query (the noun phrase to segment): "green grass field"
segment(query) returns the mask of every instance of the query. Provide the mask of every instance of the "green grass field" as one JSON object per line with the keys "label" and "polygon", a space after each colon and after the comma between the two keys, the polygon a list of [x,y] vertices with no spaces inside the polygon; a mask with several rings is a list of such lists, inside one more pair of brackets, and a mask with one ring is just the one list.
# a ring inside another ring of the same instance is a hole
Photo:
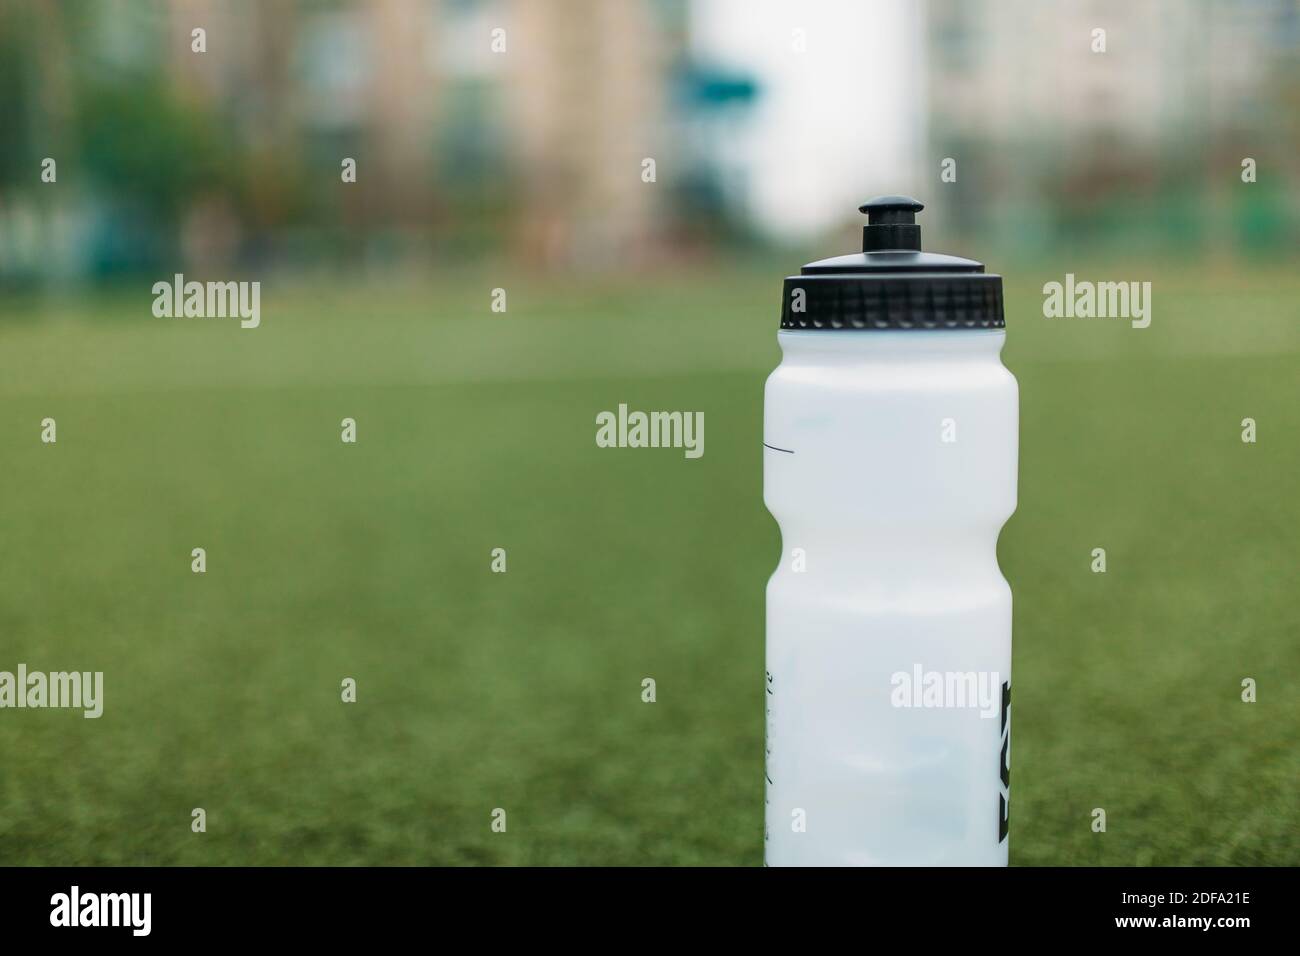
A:
{"label": "green grass field", "polygon": [[[762,843],[763,590],[781,543],[761,500],[761,384],[774,363],[780,272],[751,270],[648,280],[512,280],[505,316],[488,312],[492,275],[445,276],[424,284],[263,283],[261,329],[241,331],[233,320],[152,319],[149,290],[44,303],[0,302],[0,429],[8,478],[0,506],[0,670],[103,670],[106,702],[98,721],[67,710],[0,710],[0,864],[760,864]],[[1300,278],[1276,271],[1155,272],[1153,324],[1042,318],[1040,286],[1066,269],[1037,268],[1009,284],[1007,363],[1022,383],[1020,507],[1000,539],[1001,562],[1016,596],[1011,860],[1020,864],[1300,864],[1300,624],[1296,586],[1300,495]],[[677,450],[599,450],[594,415],[619,404],[706,412],[705,456],[690,462]],[[1079,277],[1137,278],[1124,262]],[[494,547],[508,549],[508,574],[489,572]],[[207,549],[207,574],[190,573],[191,548]],[[1107,548],[1108,573],[1090,573],[1092,548]],[[342,418],[357,419],[358,444],[340,442]],[[40,443],[42,418],[57,419],[57,444]],[[357,679],[358,703],[340,702],[342,678]],[[1259,442],[1242,444],[1240,421],[1257,419]],[[207,810],[207,833],[190,832],[193,807]],[[1244,677],[1258,681],[1258,703],[1240,701]],[[657,680],[657,703],[640,701],[645,676]],[[495,807],[508,811],[507,833],[489,829]],[[1091,832],[1094,807],[1107,810],[1107,833]]]}

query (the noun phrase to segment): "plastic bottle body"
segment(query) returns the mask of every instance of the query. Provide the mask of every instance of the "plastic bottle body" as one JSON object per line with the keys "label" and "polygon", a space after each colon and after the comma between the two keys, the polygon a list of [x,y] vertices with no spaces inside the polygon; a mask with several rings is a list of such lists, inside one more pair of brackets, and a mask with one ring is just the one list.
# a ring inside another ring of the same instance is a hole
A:
{"label": "plastic bottle body", "polygon": [[767,587],[766,689],[767,713],[766,862],[771,865],[1006,865],[1012,593],[997,564],[996,540],[1016,501],[1018,394],[1016,381],[1000,360],[1003,330],[781,331],[782,363],[768,379],[765,399],[764,498],[782,533],[782,558]]}

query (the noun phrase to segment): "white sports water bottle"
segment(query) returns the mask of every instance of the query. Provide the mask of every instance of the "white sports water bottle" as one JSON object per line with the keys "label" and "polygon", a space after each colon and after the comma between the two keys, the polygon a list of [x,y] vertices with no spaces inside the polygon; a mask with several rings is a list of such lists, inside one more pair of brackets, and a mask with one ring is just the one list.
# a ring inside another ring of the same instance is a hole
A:
{"label": "white sports water bottle", "polygon": [[864,204],[863,252],[811,263],[785,282],[779,343],[784,357],[765,385],[764,499],[782,532],[782,558],[767,587],[766,682],[767,720],[765,862],[770,865],[1006,865],[1007,859],[1012,595],[995,556],[999,532],[1016,507],[1019,387],[999,357],[1005,338],[1001,278],[976,261],[920,251],[919,201],[891,195]]}

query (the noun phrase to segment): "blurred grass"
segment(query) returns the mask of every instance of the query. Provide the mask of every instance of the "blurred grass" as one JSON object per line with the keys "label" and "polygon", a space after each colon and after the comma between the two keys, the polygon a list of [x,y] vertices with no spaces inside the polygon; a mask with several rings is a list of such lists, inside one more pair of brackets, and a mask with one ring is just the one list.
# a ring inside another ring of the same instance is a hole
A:
{"label": "blurred grass", "polygon": [[[59,301],[5,300],[0,335],[0,428],[10,481],[0,505],[0,669],[104,670],[104,717],[54,710],[0,711],[0,864],[758,864],[761,860],[763,591],[780,539],[761,502],[761,384],[774,363],[779,271],[741,271],[657,280],[510,280],[507,315],[488,311],[494,275],[445,276],[421,283],[263,283],[261,329],[241,330],[233,320],[154,320],[147,289]],[[1300,279],[1280,271],[1158,272],[1152,325],[1042,318],[1040,284],[1066,271],[1034,268],[1009,285],[1010,365],[1022,386],[1021,503],[999,546],[1016,598],[1012,861],[1021,864],[1300,864],[1296,571]],[[593,416],[618,404],[706,412],[705,457],[688,462],[678,450],[598,450]],[[1080,278],[1139,278],[1121,264],[1076,272]],[[339,442],[341,418],[358,420],[359,444]],[[1107,548],[1109,573],[1089,572],[1091,548]],[[489,573],[492,548],[508,549],[508,574]],[[57,445],[38,441],[43,417],[58,419]],[[1258,445],[1239,441],[1244,416],[1259,421]],[[190,573],[190,549],[207,548],[208,573]],[[339,702],[342,677],[358,680],[358,703]],[[1259,703],[1240,702],[1241,678],[1258,680]],[[190,833],[191,808],[207,809],[208,833]],[[1107,809],[1107,833],[1090,832],[1092,808]],[[508,810],[508,832],[489,831],[494,807]],[[639,700],[645,676],[657,680],[658,703]]]}

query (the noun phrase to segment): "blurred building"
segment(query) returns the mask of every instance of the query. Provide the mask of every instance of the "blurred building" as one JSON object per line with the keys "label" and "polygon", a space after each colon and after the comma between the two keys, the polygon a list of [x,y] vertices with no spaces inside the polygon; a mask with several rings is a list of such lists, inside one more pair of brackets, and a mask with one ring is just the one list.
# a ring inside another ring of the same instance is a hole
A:
{"label": "blurred building", "polygon": [[[230,264],[315,268],[475,261],[498,251],[557,268],[627,266],[745,237],[750,221],[780,240],[814,239],[839,224],[856,225],[855,205],[872,193],[915,190],[928,201],[932,239],[948,227],[1027,249],[1116,245],[1284,250],[1300,223],[1300,0],[1086,0],[1064,5],[1027,0],[880,0],[867,5],[837,0],[354,0],[104,0],[83,4],[9,0],[0,7],[0,282],[47,282],[163,269],[228,270]],[[1258,182],[1242,189],[1239,164],[1247,156],[1258,162]],[[45,159],[58,162],[58,185],[41,182]],[[957,160],[956,182],[939,179],[944,158]],[[356,183],[340,182],[345,157],[356,162]],[[1092,52],[1097,28],[1106,30],[1106,53]],[[193,51],[195,28],[204,29],[205,52]]]}
{"label": "blurred building", "polygon": [[[0,17],[13,46],[29,51],[0,71],[0,100],[15,97],[25,109],[0,161],[0,276],[43,271],[53,244],[62,244],[68,272],[98,274],[140,269],[181,256],[195,267],[217,267],[237,257],[261,262],[384,261],[472,256],[498,248],[549,264],[632,262],[674,248],[686,225],[700,218],[687,185],[711,180],[710,157],[683,144],[697,103],[679,92],[695,71],[688,56],[688,0],[567,0],[561,4],[515,0],[265,0],[254,4],[211,0],[107,1],[77,10],[26,0]],[[33,173],[52,150],[63,159],[58,188],[41,191]],[[35,93],[58,89],[64,107],[52,118]],[[342,159],[356,161],[356,183],[340,184]],[[197,28],[204,30],[202,53],[193,49]],[[55,219],[75,223],[73,228],[49,228]]]}
{"label": "blurred building", "polygon": [[[957,182],[943,185],[954,197],[942,205],[953,226],[995,234],[1010,244],[1032,248],[1055,241],[1129,235],[1136,244],[1249,240],[1252,231],[1267,242],[1298,213],[1283,182],[1297,173],[1297,53],[1300,49],[1300,6],[1293,0],[1226,3],[1203,0],[1090,1],[1047,5],[1030,0],[929,0],[926,24],[930,62],[928,96],[931,170],[945,158],[957,159]],[[1245,156],[1257,159],[1260,181],[1243,192],[1240,163]],[[1105,52],[1095,52],[1097,29],[1104,30]]]}
{"label": "blurred building", "polygon": [[515,45],[507,62],[506,83],[509,115],[521,188],[521,209],[533,233],[526,238],[540,254],[601,260],[640,254],[669,230],[674,179],[680,176],[682,154],[673,120],[671,78],[683,59],[685,34],[684,3],[629,2],[611,3],[601,0],[570,0],[562,7],[523,0],[512,0],[506,13]]}

